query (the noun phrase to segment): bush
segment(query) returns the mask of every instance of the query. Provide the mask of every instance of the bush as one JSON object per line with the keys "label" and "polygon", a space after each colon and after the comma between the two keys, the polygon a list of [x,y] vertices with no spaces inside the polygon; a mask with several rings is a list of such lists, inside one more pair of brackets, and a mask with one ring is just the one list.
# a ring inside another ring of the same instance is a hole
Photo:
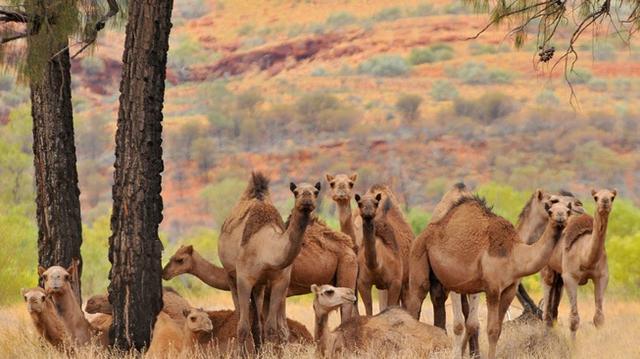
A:
{"label": "bush", "polygon": [[199,18],[207,14],[210,10],[208,5],[205,0],[192,0],[188,1],[182,1],[176,4],[176,5],[180,4],[182,6],[177,6],[177,10],[179,15],[187,19],[194,19]]}
{"label": "bush", "polygon": [[606,80],[598,78],[592,78],[588,83],[588,88],[593,91],[598,92],[606,92],[608,89],[608,85]]}
{"label": "bush", "polygon": [[407,10],[407,16],[412,17],[422,17],[429,16],[435,14],[436,14],[436,12],[431,4],[427,3],[423,3],[414,8],[410,9]]}
{"label": "bush", "polygon": [[541,91],[536,98],[536,102],[537,104],[546,106],[553,105],[558,105],[560,102],[554,91],[550,89],[546,89],[542,91]]}
{"label": "bush", "polygon": [[15,82],[15,80],[14,76],[5,73],[1,73],[0,76],[0,92],[8,92],[12,90]]}
{"label": "bush", "polygon": [[462,116],[466,116],[485,124],[491,124],[497,119],[507,116],[515,110],[514,99],[509,96],[499,92],[490,92],[474,100],[466,100],[458,97],[454,102],[454,110],[457,115]]}
{"label": "bush", "polygon": [[445,61],[453,58],[454,54],[454,50],[450,46],[443,44],[437,44],[429,47],[425,47],[416,49],[412,49],[410,54],[408,60],[412,65],[416,65],[426,63],[431,63],[441,61]]}
{"label": "bush", "polygon": [[614,98],[619,99],[623,99],[627,98],[631,95],[632,89],[632,83],[630,79],[624,78],[618,78],[613,81],[612,88],[612,94]]}
{"label": "bush", "polygon": [[319,92],[302,96],[296,103],[296,109],[299,115],[302,124],[310,130],[332,131],[345,130],[351,127],[359,118],[359,114],[353,108],[343,105],[335,96]]}
{"label": "bush", "polygon": [[249,49],[260,46],[266,43],[266,41],[264,38],[257,36],[253,37],[251,37],[246,39],[242,41],[242,48],[245,49]]}
{"label": "bush", "polygon": [[405,75],[410,71],[410,67],[406,60],[397,55],[378,55],[365,61],[358,66],[358,73],[365,74],[381,77],[392,77]]}
{"label": "bush", "polygon": [[357,18],[350,13],[345,11],[335,13],[331,14],[326,20],[326,24],[331,27],[337,28],[353,24],[357,22]]}
{"label": "bush", "polygon": [[381,10],[372,16],[373,21],[393,21],[398,19],[402,17],[402,12],[400,8],[398,7],[389,7],[391,8],[386,8]]}
{"label": "bush", "polygon": [[311,76],[318,77],[326,76],[327,75],[327,71],[323,68],[321,67],[320,67],[313,69],[311,72]]}
{"label": "bush", "polygon": [[461,1],[457,0],[445,6],[444,11],[447,14],[459,15],[460,14],[468,14],[472,13],[471,9]]}
{"label": "bush", "polygon": [[395,106],[397,110],[405,121],[412,122],[416,121],[420,115],[419,111],[420,105],[423,100],[421,96],[409,94],[402,94],[398,99]]}
{"label": "bush", "polygon": [[459,96],[459,94],[455,86],[450,81],[444,80],[438,80],[434,82],[430,93],[432,98],[437,101],[448,101],[453,100]]}
{"label": "bush", "polygon": [[86,57],[81,60],[82,67],[87,74],[91,76],[99,75],[105,71],[105,66],[104,62],[101,58],[97,57]]}
{"label": "bush", "polygon": [[472,42],[468,47],[470,54],[476,56],[474,55],[495,54],[505,52],[509,52],[510,50],[509,46],[503,44],[498,46],[490,44],[484,44],[476,42]]}
{"label": "bush", "polygon": [[499,84],[511,83],[514,76],[510,73],[504,70],[497,69],[495,70],[489,70],[483,62],[468,62],[457,68],[449,67],[446,72],[451,76],[458,78],[464,83],[474,85]]}
{"label": "bush", "polygon": [[589,82],[593,76],[591,72],[585,69],[582,69],[578,68],[571,71],[567,74],[568,79],[571,84],[585,84]]}

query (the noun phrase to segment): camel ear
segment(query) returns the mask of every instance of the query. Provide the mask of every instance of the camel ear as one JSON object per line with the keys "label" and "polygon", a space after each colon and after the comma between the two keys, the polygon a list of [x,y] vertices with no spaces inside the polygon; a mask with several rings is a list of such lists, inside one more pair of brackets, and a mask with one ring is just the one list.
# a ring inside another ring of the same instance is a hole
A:
{"label": "camel ear", "polygon": [[41,276],[45,273],[43,272],[46,272],[46,269],[44,267],[40,266],[38,266],[38,275]]}
{"label": "camel ear", "polygon": [[375,198],[378,202],[382,199],[382,194],[380,193],[378,193]]}
{"label": "camel ear", "polygon": [[329,174],[325,174],[325,179],[326,177],[327,182],[329,182],[333,181],[335,177],[334,176]]}
{"label": "camel ear", "polygon": [[26,295],[28,291],[26,288],[21,288],[20,292],[23,297],[24,297],[24,298],[26,302]]}
{"label": "camel ear", "polygon": [[614,199],[617,195],[617,189],[613,189],[612,192],[612,193],[614,197]]}
{"label": "camel ear", "polygon": [[66,270],[69,275],[73,277],[77,269],[75,260],[73,260],[72,263]]}
{"label": "camel ear", "polygon": [[551,209],[551,205],[550,203],[545,201],[544,205],[545,211],[549,211],[550,207]]}
{"label": "camel ear", "polygon": [[190,313],[190,309],[183,309],[183,312],[182,313],[185,318],[187,318],[188,317]]}
{"label": "camel ear", "polygon": [[542,200],[544,196],[543,191],[540,189],[536,189],[535,195],[538,200]]}
{"label": "camel ear", "polygon": [[192,254],[193,252],[193,246],[191,245],[187,245],[189,246],[185,246],[185,250],[187,254]]}
{"label": "camel ear", "polygon": [[295,190],[297,189],[297,185],[295,183],[291,182],[290,184],[290,188],[291,192],[293,192],[295,195]]}
{"label": "camel ear", "polygon": [[315,294],[317,294],[319,290],[319,288],[316,284],[312,284],[310,288],[311,288],[311,292]]}
{"label": "camel ear", "polygon": [[353,173],[350,177],[349,175],[349,179],[354,182],[356,181],[358,176],[357,173]]}
{"label": "camel ear", "polygon": [[321,190],[321,183],[319,182],[317,182],[314,187],[319,191]]}
{"label": "camel ear", "polygon": [[598,192],[594,189],[592,189],[591,192],[592,197],[594,197],[597,193]]}

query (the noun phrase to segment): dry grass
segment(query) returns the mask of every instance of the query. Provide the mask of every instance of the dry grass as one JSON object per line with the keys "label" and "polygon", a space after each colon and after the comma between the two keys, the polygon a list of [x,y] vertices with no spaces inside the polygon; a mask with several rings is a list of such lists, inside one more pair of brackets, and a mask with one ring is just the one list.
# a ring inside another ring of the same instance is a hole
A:
{"label": "dry grass", "polygon": [[[579,302],[582,323],[575,345],[571,343],[567,324],[568,310],[565,302],[561,307],[559,325],[549,334],[540,326],[509,323],[505,325],[499,344],[499,357],[506,358],[605,358],[611,359],[622,358],[640,358],[640,348],[637,344],[636,333],[640,332],[640,302],[616,299],[611,299],[605,303],[606,322],[604,328],[596,330],[591,323],[594,307],[590,297],[586,296]],[[35,332],[23,305],[0,308],[0,358],[64,358],[64,355],[53,350],[42,342]],[[311,331],[313,327],[313,316],[309,296],[288,301],[287,311],[290,317],[303,323]],[[290,345],[283,351],[270,350],[262,357],[267,358],[315,358],[315,349],[311,346]],[[232,304],[229,294],[217,292],[206,297],[188,298],[194,305],[214,309],[230,308]],[[123,354],[110,353],[93,346],[76,351],[76,358],[134,358]],[[417,357],[409,347],[404,352],[385,354],[378,349],[359,355],[358,358],[402,357],[406,358]],[[483,305],[481,305],[481,348],[485,356],[487,347],[484,323],[486,319]],[[188,358],[211,357],[229,357],[229,353],[199,353]],[[424,307],[422,321],[432,322],[430,304],[427,300]],[[437,358],[448,358],[450,353],[440,353]],[[337,325],[338,317],[334,314],[331,325]],[[513,314],[518,314],[514,307]]]}

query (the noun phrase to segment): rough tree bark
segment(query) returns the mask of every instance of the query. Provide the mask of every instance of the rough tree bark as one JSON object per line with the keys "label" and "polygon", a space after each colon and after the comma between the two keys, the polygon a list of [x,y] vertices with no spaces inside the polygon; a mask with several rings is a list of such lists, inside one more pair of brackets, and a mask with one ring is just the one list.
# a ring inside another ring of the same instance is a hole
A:
{"label": "rough tree bark", "polygon": [[[37,196],[38,248],[39,265],[46,268],[56,264],[65,267],[70,266],[74,257],[78,259],[78,276],[74,280],[72,286],[81,303],[80,277],[82,268],[80,248],[82,242],[80,205],[74,136],[70,81],[70,68],[69,51],[65,50],[45,64],[43,73],[32,78],[30,82],[33,124],[33,146]],[[52,46],[52,55],[66,47],[68,42],[64,41],[56,46]]]}
{"label": "rough tree bark", "polygon": [[123,74],[120,87],[121,94],[116,137],[116,154],[113,193],[113,206],[109,255],[112,266],[110,273],[109,300],[114,306],[113,324],[111,338],[115,347],[124,350],[141,350],[150,345],[150,338],[156,318],[162,307],[161,258],[162,245],[158,236],[158,226],[162,219],[161,174],[163,170],[162,151],[162,114],[168,41],[171,25],[170,18],[173,2],[169,0],[141,0],[129,2],[128,17],[123,64]]}

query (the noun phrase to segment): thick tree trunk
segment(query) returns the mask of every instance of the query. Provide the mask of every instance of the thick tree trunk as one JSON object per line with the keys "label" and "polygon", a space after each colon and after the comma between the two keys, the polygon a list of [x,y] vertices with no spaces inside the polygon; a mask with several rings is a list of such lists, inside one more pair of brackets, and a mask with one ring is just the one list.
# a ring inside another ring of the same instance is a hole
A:
{"label": "thick tree trunk", "polygon": [[[45,64],[42,74],[34,75],[30,82],[33,125],[33,149],[37,195],[38,249],[39,265],[46,268],[57,264],[66,268],[70,266],[74,258],[78,259],[77,277],[72,283],[78,299],[81,303],[80,278],[82,267],[80,248],[82,242],[81,231],[81,219],[74,136],[70,81],[70,67],[69,52],[66,50]],[[68,45],[65,41],[56,46],[52,46],[52,55]]]}
{"label": "thick tree trunk", "polygon": [[120,89],[121,93],[116,136],[116,154],[113,193],[113,206],[109,255],[112,266],[110,273],[109,299],[114,308],[112,339],[117,348],[127,350],[132,349],[141,350],[150,345],[150,338],[156,318],[162,307],[162,277],[161,257],[162,245],[158,236],[158,226],[162,219],[161,174],[163,170],[162,151],[162,114],[168,40],[171,26],[170,17],[173,4],[171,0],[140,0],[129,2],[128,19],[123,60],[124,66]]}

